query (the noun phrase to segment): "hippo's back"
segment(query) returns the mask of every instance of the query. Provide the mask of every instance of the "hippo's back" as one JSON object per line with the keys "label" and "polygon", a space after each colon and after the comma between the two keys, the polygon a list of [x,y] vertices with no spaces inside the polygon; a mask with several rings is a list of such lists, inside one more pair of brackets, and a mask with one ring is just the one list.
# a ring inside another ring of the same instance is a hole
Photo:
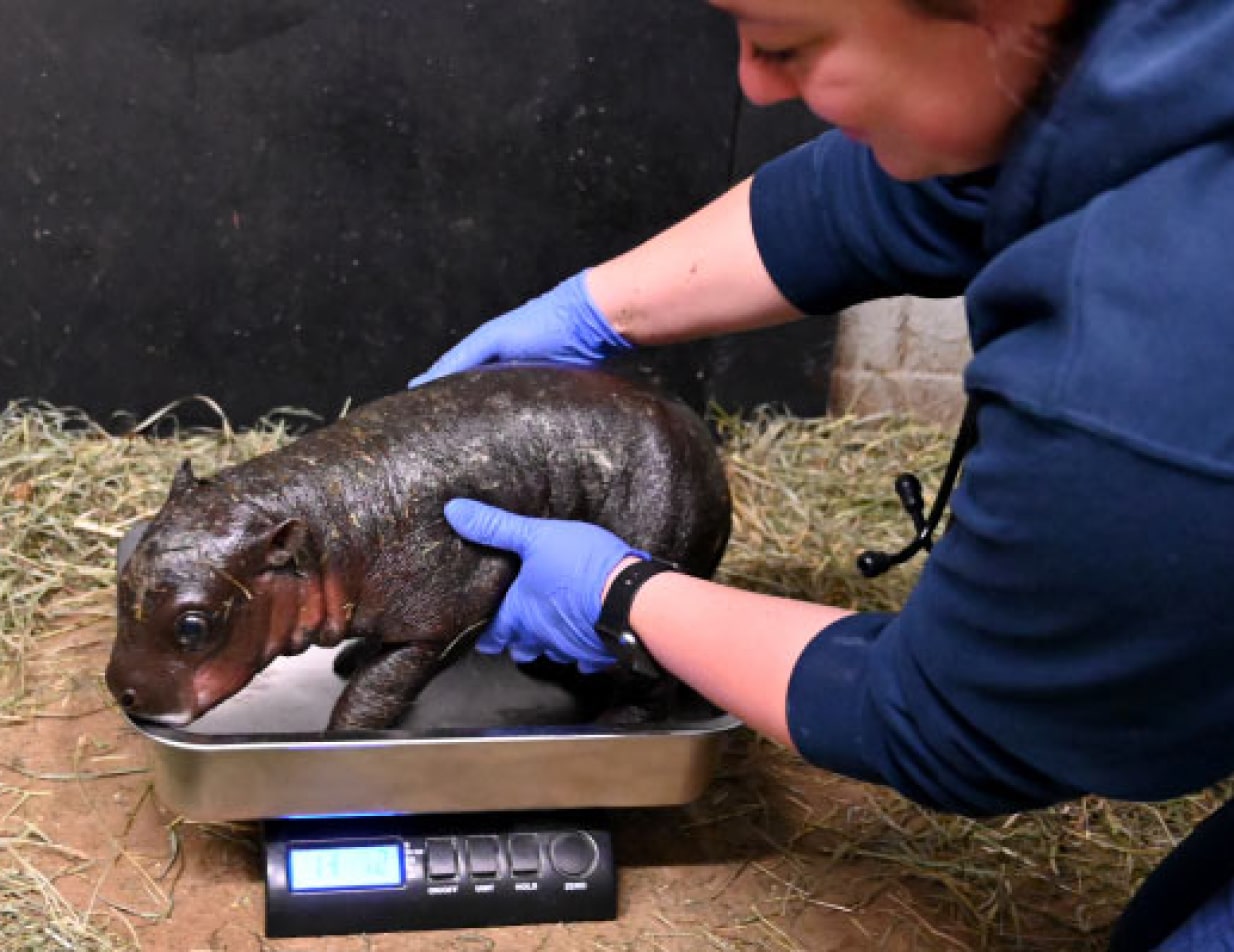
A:
{"label": "hippo's back", "polygon": [[366,627],[381,615],[404,619],[413,628],[468,625],[490,614],[513,576],[514,558],[463,542],[447,525],[441,512],[449,498],[475,498],[524,515],[588,521],[606,527],[631,544],[705,577],[717,566],[728,538],[731,503],[723,470],[712,436],[700,418],[681,402],[647,385],[603,371],[557,365],[498,365],[451,376],[381,399],[283,449],[232,471],[251,487],[260,482],[313,523],[326,561],[352,561],[363,552],[370,574],[356,620]]}

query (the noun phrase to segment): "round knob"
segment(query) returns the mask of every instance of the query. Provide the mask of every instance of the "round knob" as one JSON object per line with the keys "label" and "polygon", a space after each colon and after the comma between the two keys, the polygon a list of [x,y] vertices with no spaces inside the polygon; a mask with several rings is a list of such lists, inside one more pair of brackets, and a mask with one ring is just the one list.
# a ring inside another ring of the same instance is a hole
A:
{"label": "round knob", "polygon": [[598,857],[598,848],[593,839],[585,833],[577,831],[559,834],[551,842],[549,848],[549,858],[552,865],[562,876],[574,878],[587,876],[594,868]]}

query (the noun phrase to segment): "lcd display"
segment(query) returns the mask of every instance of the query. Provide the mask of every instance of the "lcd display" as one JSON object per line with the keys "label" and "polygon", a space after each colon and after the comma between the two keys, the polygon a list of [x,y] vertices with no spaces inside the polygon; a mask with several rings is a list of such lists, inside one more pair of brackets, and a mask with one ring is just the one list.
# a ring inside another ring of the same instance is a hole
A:
{"label": "lcd display", "polygon": [[400,843],[295,847],[288,848],[288,884],[291,891],[304,891],[367,888],[398,887],[404,885],[403,851]]}

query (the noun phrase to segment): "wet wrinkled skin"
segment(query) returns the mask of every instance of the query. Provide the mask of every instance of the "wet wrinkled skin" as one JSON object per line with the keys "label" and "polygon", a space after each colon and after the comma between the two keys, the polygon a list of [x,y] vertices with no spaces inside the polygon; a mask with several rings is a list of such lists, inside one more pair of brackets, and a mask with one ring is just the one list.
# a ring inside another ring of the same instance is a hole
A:
{"label": "wet wrinkled skin", "polygon": [[686,406],[648,387],[594,369],[504,366],[456,375],[380,400],[277,451],[198,480],[184,464],[165,502],[122,571],[118,587],[118,634],[105,676],[111,692],[133,718],[182,727],[242,688],[275,657],[362,636],[368,648],[353,659],[354,671],[330,718],[329,729],[382,728],[397,722],[456,642],[467,642],[492,617],[516,570],[516,557],[462,541],[443,519],[444,502],[458,496],[476,498],[522,514],[589,521],[607,527],[632,544],[705,577],[716,568],[729,535],[730,499],[722,467],[707,428]]}

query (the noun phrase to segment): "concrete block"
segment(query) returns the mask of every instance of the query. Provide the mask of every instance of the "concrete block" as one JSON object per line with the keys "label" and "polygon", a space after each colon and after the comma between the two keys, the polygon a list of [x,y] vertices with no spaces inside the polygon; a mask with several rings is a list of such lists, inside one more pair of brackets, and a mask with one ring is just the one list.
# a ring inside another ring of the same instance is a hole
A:
{"label": "concrete block", "polygon": [[839,318],[830,404],[834,411],[864,414],[892,411],[944,424],[960,419],[964,402],[961,374],[971,355],[962,299],[933,300],[909,297],[898,297],[872,302],[845,311]]}
{"label": "concrete block", "polygon": [[830,406],[833,413],[852,413],[860,416],[890,412],[902,414],[918,420],[949,426],[957,424],[961,418],[966,399],[960,376],[952,374],[893,373],[875,373],[867,371],[838,370],[833,373]]}

